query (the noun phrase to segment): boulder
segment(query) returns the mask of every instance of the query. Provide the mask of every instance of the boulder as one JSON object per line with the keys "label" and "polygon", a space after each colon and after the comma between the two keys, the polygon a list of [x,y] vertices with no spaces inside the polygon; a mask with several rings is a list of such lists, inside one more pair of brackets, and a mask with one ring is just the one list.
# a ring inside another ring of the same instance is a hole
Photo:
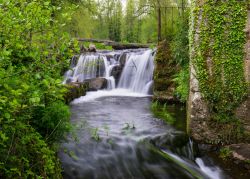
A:
{"label": "boulder", "polygon": [[153,94],[153,85],[154,87],[153,82],[149,89],[148,94]]}
{"label": "boulder", "polygon": [[107,88],[107,79],[103,78],[96,78],[88,80],[89,86],[89,90],[91,91],[95,91]]}
{"label": "boulder", "polygon": [[81,45],[80,48],[80,53],[84,53],[88,51],[87,47],[86,49],[84,45]]}
{"label": "boulder", "polygon": [[68,90],[69,91],[65,94],[64,98],[66,103],[68,104],[75,99],[80,97],[86,95],[86,91],[88,90],[88,83],[83,83],[74,82],[67,84],[66,87]]}
{"label": "boulder", "polygon": [[119,61],[122,68],[124,67],[126,62],[127,56],[126,52],[125,54],[124,52],[120,57]]}
{"label": "boulder", "polygon": [[88,50],[90,52],[96,52],[97,50],[95,45],[94,44],[90,44]]}
{"label": "boulder", "polygon": [[116,84],[117,84],[120,78],[122,71],[122,67],[118,65],[118,66],[113,67],[113,68],[111,72],[111,76],[113,76],[115,80]]}

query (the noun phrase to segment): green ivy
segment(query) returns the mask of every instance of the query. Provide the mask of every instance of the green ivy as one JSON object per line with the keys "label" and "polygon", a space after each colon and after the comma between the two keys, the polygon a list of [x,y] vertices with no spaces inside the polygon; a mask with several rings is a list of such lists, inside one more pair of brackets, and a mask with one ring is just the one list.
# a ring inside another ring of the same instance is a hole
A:
{"label": "green ivy", "polygon": [[196,75],[199,81],[199,87],[205,100],[206,100],[213,119],[222,122],[227,122],[235,119],[234,114],[235,109],[240,105],[247,95],[247,84],[244,75],[244,46],[246,42],[246,36],[244,31],[243,31],[246,25],[247,11],[247,1],[231,0],[223,1],[207,0],[201,5],[194,5],[202,2],[194,0],[191,8],[192,14],[190,22],[191,29],[190,38],[191,60],[196,72]]}

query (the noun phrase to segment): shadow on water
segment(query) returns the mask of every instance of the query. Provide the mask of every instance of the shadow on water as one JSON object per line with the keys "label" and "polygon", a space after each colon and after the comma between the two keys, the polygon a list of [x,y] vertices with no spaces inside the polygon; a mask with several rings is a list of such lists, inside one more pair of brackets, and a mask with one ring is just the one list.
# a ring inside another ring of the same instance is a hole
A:
{"label": "shadow on water", "polygon": [[[222,171],[211,162],[204,163],[204,160],[196,157],[192,142],[183,131],[183,126],[177,122],[174,123],[178,130],[157,117],[151,111],[151,100],[147,97],[112,97],[110,96],[71,105],[72,116],[71,119],[73,124],[78,126],[75,134],[68,137],[68,140],[62,143],[59,155],[63,166],[64,174],[64,178],[74,178],[91,179],[95,178],[106,179],[152,179],[156,178],[163,179],[214,178],[224,178]],[[183,118],[184,113],[177,112],[178,106],[169,106],[169,112],[178,115],[173,115],[176,121],[183,120],[179,123],[184,123]]]}

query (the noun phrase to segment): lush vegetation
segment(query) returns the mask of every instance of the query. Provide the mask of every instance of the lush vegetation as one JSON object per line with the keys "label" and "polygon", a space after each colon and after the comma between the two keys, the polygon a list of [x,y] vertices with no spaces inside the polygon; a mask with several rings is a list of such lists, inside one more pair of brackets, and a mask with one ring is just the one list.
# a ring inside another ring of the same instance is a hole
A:
{"label": "lush vegetation", "polygon": [[176,20],[176,30],[171,32],[165,39],[165,40],[159,43],[155,59],[156,67],[155,65],[154,82],[154,91],[155,95],[164,96],[175,96],[183,103],[187,101],[189,90],[189,50],[188,46],[189,42],[188,37],[189,20],[188,19],[189,15],[189,11],[185,9],[183,16],[179,16]]}
{"label": "lush vegetation", "polygon": [[128,42],[132,42],[153,43],[166,38],[168,34],[175,31],[177,23],[176,18],[182,15],[186,6],[187,2],[186,0],[127,0],[126,1],[120,0],[79,0],[73,2],[80,7],[72,14],[72,22],[64,27],[72,36],[77,37],[104,39],[108,39],[116,41]]}
{"label": "lush vegetation", "polygon": [[[209,0],[201,7],[197,6],[192,6],[192,22],[195,28],[199,28],[199,40],[194,42],[196,29],[191,29],[190,39],[191,39],[191,59],[197,73],[197,77],[199,81],[200,89],[209,106],[210,111],[214,120],[222,122],[228,122],[235,119],[234,114],[235,109],[239,106],[246,96],[247,92],[247,84],[245,80],[243,67],[244,63],[244,53],[243,49],[246,42],[246,37],[244,30],[246,24],[247,12],[247,1],[241,1],[233,0],[225,2]],[[201,9],[202,7],[202,12],[200,15]]]}
{"label": "lush vegetation", "polygon": [[[189,18],[186,0],[129,0],[125,1],[117,0],[67,0],[63,1],[55,0],[0,0],[0,122],[0,178],[61,178],[61,167],[56,155],[56,145],[71,128],[69,121],[70,115],[69,107],[65,103],[65,96],[68,89],[62,83],[62,75],[69,65],[70,58],[80,50],[78,42],[72,39],[81,37],[86,38],[108,39],[116,41],[129,42],[154,43],[159,42],[156,58],[156,68],[154,76],[155,84],[155,90],[159,92],[159,96],[167,95],[174,95],[183,102],[187,101],[189,86],[189,54],[196,71],[201,91],[207,103],[213,119],[224,123],[218,127],[225,130],[224,140],[231,140],[232,135],[237,136],[241,129],[234,115],[235,110],[244,99],[247,93],[247,84],[244,79],[243,60],[244,56],[243,47],[246,41],[244,31],[247,14],[247,6],[245,1],[232,0],[227,2],[208,0],[201,7],[192,5],[191,12],[191,29],[188,40]],[[154,103],[152,109],[158,117],[163,118],[170,123],[175,123],[165,106]],[[111,49],[111,47],[98,43],[96,48]],[[199,40],[194,42],[197,29],[199,27]],[[96,129],[93,133],[93,138],[100,140]],[[221,153],[226,156],[229,152],[225,150]],[[224,124],[233,120],[233,124]],[[128,123],[127,130],[132,127]],[[190,52],[188,47],[190,39]],[[88,42],[83,46],[89,46]]]}
{"label": "lush vegetation", "polygon": [[[70,40],[69,34],[60,31],[70,17],[72,11],[75,7],[69,5],[66,9],[63,3],[55,3],[55,1],[47,1],[37,0],[33,1],[19,0],[5,0],[0,2],[0,74],[0,174],[0,178],[61,178],[61,168],[52,145],[57,139],[61,138],[64,132],[69,130],[69,109],[64,103],[64,94],[66,90],[62,84],[62,70],[68,66],[68,59],[76,52],[72,51],[77,44]],[[60,21],[63,16],[64,22]],[[67,10],[67,14],[63,12]]]}
{"label": "lush vegetation", "polygon": [[169,124],[173,124],[175,121],[174,117],[169,113],[167,109],[167,105],[165,104],[163,105],[161,104],[157,101],[156,101],[152,103],[151,108],[151,109],[155,116],[159,118],[164,120],[165,121]]}
{"label": "lush vegetation", "polygon": [[188,37],[189,21],[189,10],[185,11],[185,16],[178,20],[176,33],[173,35],[173,39],[171,42],[170,46],[172,53],[172,57],[175,62],[176,63],[178,68],[177,73],[175,73],[173,81],[174,81],[175,87],[175,94],[181,102],[185,102],[188,100],[189,90],[189,75],[190,77],[189,70],[189,45],[188,47],[189,41]]}
{"label": "lush vegetation", "polygon": [[[79,47],[77,41],[72,41],[73,37],[97,38],[128,42],[156,42],[171,32],[175,32],[177,27],[174,21],[174,17],[182,14],[183,9],[177,9],[181,1],[171,5],[173,8],[169,11],[164,7],[176,1],[127,0],[125,7],[120,0],[101,0],[97,1],[87,0],[69,0],[65,1],[51,0],[44,1],[40,0],[29,1],[25,0],[2,0],[0,3],[0,43],[1,47],[0,52],[0,170],[0,178],[61,178],[61,168],[55,153],[55,142],[63,138],[64,133],[70,130],[69,118],[70,114],[68,107],[64,103],[64,97],[67,90],[62,84],[62,75],[64,71],[69,65],[69,60]],[[171,18],[167,18],[169,14],[172,14]],[[100,48],[104,48],[100,43]],[[104,47],[108,49],[111,47]],[[163,28],[160,27],[164,24]]]}

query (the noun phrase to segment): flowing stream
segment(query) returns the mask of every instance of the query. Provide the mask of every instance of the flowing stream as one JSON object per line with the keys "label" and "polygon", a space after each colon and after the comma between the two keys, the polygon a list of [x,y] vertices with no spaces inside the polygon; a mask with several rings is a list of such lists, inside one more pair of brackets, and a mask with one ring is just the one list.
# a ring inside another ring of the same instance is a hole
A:
{"label": "flowing stream", "polygon": [[[151,103],[150,89],[152,85],[153,66],[154,53],[150,50],[140,50],[139,52],[127,51],[112,52],[112,54],[84,55],[80,56],[78,62],[73,64],[70,71],[67,72],[65,80],[76,81],[83,81],[88,78],[104,77],[110,82],[106,90],[88,92],[86,96],[76,99],[71,104],[71,121],[76,126],[76,130],[62,143],[59,157],[62,163],[64,172],[64,178],[109,179],[175,179],[198,178],[209,178],[214,179],[225,178],[222,170],[218,167],[214,165],[212,160],[207,157],[197,157],[193,144],[185,132],[168,124],[154,116],[150,109]],[[115,79],[112,75],[112,69],[122,64],[122,53],[126,53],[125,63],[118,82],[115,83]],[[182,116],[177,118],[177,115],[184,112],[177,106],[172,108],[177,111],[175,116],[177,120],[185,121]],[[100,64],[95,66],[90,66],[85,64]]]}

